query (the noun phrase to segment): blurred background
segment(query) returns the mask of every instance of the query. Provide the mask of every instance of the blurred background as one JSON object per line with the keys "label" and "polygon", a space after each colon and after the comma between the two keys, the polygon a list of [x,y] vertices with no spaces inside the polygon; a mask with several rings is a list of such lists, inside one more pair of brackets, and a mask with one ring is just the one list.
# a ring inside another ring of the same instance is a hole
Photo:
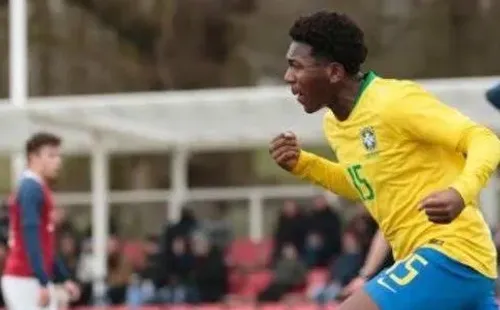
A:
{"label": "blurred background", "polygon": [[[288,29],[298,16],[323,9],[347,12],[364,28],[370,55],[364,69],[374,69],[380,76],[417,79],[449,104],[454,104],[466,114],[500,132],[500,115],[488,104],[485,92],[500,83],[500,1],[496,0],[92,0],[46,0],[0,1],[0,98],[0,132],[0,192],[6,197],[20,168],[15,156],[30,133],[43,128],[64,136],[67,155],[64,170],[57,185],[60,228],[60,250],[85,292],[80,301],[70,306],[127,305],[136,309],[145,305],[201,304],[212,308],[227,302],[244,308],[252,300],[283,303],[270,305],[273,310],[286,306],[289,299],[302,310],[323,302],[334,308],[340,288],[357,275],[377,227],[363,208],[300,182],[279,170],[267,155],[267,141],[282,130],[294,129],[308,149],[330,158],[335,158],[322,139],[320,116],[305,116],[289,95],[281,80],[287,65],[284,56],[289,42]],[[495,179],[483,197],[489,224],[496,230],[498,200]],[[3,244],[0,261],[7,250]],[[23,17],[28,27],[23,32]],[[9,225],[4,216],[2,227]]]}

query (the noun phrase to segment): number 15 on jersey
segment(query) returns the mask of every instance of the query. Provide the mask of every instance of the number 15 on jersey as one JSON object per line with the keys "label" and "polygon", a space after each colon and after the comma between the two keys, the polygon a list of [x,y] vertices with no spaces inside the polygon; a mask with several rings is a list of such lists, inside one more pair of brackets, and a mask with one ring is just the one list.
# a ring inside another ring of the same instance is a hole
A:
{"label": "number 15 on jersey", "polygon": [[375,199],[375,194],[372,187],[368,181],[363,177],[362,170],[362,166],[358,164],[351,166],[347,169],[350,177],[360,197],[363,201],[367,201]]}

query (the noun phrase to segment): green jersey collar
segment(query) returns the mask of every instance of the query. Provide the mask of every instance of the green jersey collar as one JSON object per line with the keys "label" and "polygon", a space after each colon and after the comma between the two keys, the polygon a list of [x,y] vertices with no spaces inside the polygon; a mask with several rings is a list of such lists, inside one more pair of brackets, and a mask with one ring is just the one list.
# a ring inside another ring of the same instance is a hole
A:
{"label": "green jersey collar", "polygon": [[366,89],[377,76],[374,71],[369,71],[368,73],[364,74],[358,93],[354,102],[354,106],[356,106],[360,100],[360,99],[362,95]]}

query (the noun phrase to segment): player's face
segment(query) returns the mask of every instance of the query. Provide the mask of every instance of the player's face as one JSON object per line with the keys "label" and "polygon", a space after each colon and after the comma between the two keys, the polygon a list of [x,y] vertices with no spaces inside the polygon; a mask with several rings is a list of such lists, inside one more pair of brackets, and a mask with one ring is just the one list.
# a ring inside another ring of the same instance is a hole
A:
{"label": "player's face", "polygon": [[49,180],[54,180],[58,177],[59,173],[62,163],[61,151],[59,146],[52,146],[46,145],[48,146],[43,146],[35,156],[37,157],[36,159],[39,163],[43,177]]}
{"label": "player's face", "polygon": [[319,60],[311,55],[312,49],[309,45],[296,42],[292,42],[287,53],[287,58],[289,66],[285,73],[284,80],[290,85],[292,93],[297,96],[297,100],[303,107],[306,113],[313,113],[330,104],[335,100],[339,78],[336,64],[322,60]]}

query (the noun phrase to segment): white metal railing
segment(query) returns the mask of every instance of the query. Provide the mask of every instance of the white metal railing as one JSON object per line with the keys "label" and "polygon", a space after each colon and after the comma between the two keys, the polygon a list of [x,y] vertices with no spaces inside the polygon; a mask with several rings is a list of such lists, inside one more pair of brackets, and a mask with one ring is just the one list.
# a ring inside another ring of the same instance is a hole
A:
{"label": "white metal railing", "polygon": [[[303,185],[287,185],[283,186],[268,186],[246,187],[217,187],[213,188],[191,189],[186,192],[186,201],[195,201],[206,200],[206,201],[247,199],[253,195],[269,199],[287,197],[293,197],[297,198],[306,197],[323,193],[322,190],[313,186]],[[108,202],[111,204],[123,204],[167,202],[171,199],[172,191],[163,189],[150,189],[144,190],[111,191],[108,196]],[[71,207],[73,205],[91,205],[91,192],[66,192],[66,193],[56,193],[56,200],[58,204]]]}
{"label": "white metal railing", "polygon": [[[183,201],[187,203],[195,201],[241,200],[247,201],[249,205],[249,236],[256,241],[261,240],[263,236],[263,214],[264,202],[266,199],[285,198],[308,198],[325,193],[317,187],[301,185],[292,186],[269,186],[247,187],[212,188],[194,189],[188,190],[185,194]],[[172,190],[152,189],[150,190],[111,191],[108,196],[108,203],[113,204],[163,203],[168,203],[174,196]],[[92,205],[92,196],[90,192],[74,192],[72,193],[57,193],[56,198],[57,204],[69,207],[77,205]]]}

